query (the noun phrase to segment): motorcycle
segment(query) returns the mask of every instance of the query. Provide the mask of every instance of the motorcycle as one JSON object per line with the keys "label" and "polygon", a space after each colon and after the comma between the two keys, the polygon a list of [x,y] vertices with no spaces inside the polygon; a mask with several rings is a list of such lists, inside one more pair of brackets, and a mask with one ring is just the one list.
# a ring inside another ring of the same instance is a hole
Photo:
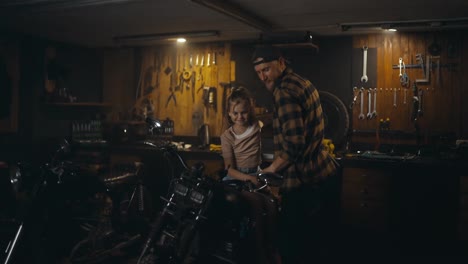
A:
{"label": "motorcycle", "polygon": [[254,234],[255,224],[252,217],[245,209],[246,205],[241,193],[246,192],[261,196],[274,206],[275,210],[279,209],[277,199],[266,190],[271,186],[279,186],[282,181],[282,176],[275,174],[258,174],[259,185],[254,185],[239,181],[222,182],[209,176],[204,175],[204,164],[200,162],[188,167],[175,148],[169,145],[157,145],[151,142],[144,143],[169,153],[178,159],[183,168],[182,173],[170,183],[168,195],[161,198],[165,204],[159,214],[154,220],[136,264],[176,263],[256,263],[252,256],[252,252],[248,250],[255,239]]}
{"label": "motorcycle", "polygon": [[88,198],[103,188],[93,177],[81,172],[80,168],[64,159],[70,152],[70,147],[67,141],[63,141],[53,155],[48,163],[38,166],[22,163],[18,163],[11,177],[10,182],[16,198],[16,213],[13,217],[14,231],[8,241],[6,250],[2,260],[3,264],[18,263],[54,263],[66,257],[66,252],[80,235],[80,231],[74,219],[80,215],[91,215],[93,209]]}
{"label": "motorcycle", "polygon": [[90,221],[81,227],[86,230],[87,235],[81,240],[77,242],[71,250],[68,258],[71,263],[84,263],[88,264],[95,263],[101,263],[108,260],[113,257],[120,257],[124,255],[132,255],[134,249],[139,247],[142,242],[142,236],[147,230],[149,222],[149,218],[152,212],[151,198],[151,194],[144,184],[144,180],[142,176],[139,172],[143,165],[138,162],[134,164],[121,164],[115,168],[116,173],[111,177],[103,178],[103,183],[106,188],[106,192],[102,193],[98,193],[96,197],[101,201],[100,206],[101,216]]}
{"label": "motorcycle", "polygon": [[[18,163],[11,176],[10,182],[12,191],[16,194],[15,208],[17,212],[11,219],[13,228],[6,239],[5,243],[6,247],[4,255],[0,255],[0,260],[2,264],[23,263],[59,263],[66,261],[73,263],[99,263],[121,253],[128,248],[142,242],[142,233],[148,230],[131,230],[126,226],[133,226],[122,224],[122,208],[127,208],[126,212],[142,212],[149,209],[140,204],[146,195],[145,190],[137,173],[128,173],[105,180],[87,172],[68,159],[71,154],[71,146],[65,139],[48,162],[40,166]],[[117,199],[122,192],[117,190],[117,186],[122,186],[121,182],[130,187],[130,199]],[[135,183],[128,184],[128,179],[138,179]],[[127,215],[126,219],[134,219]]]}

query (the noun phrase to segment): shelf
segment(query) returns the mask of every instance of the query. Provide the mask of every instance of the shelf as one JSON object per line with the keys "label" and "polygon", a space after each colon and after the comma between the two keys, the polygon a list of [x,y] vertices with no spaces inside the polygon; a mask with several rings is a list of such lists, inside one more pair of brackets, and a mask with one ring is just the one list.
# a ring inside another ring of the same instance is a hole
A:
{"label": "shelf", "polygon": [[66,107],[98,107],[111,108],[112,106],[112,105],[108,103],[90,102],[79,102],[77,103],[46,103],[45,105],[49,106]]}

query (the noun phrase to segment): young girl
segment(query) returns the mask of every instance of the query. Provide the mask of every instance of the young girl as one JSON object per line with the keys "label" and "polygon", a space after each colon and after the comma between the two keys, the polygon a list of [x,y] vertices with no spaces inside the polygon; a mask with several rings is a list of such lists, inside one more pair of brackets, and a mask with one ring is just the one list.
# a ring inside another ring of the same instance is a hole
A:
{"label": "young girl", "polygon": [[[256,119],[254,112],[253,101],[247,89],[241,87],[233,90],[227,101],[227,119],[230,126],[221,136],[222,153],[227,174],[222,180],[230,180],[235,179],[243,181],[250,181],[257,185],[257,179],[255,175],[260,172],[261,156],[261,122]],[[254,255],[249,263],[264,264],[273,264],[278,263],[277,252],[275,245],[276,211],[274,204],[269,201],[267,197],[261,194],[242,191],[240,195],[248,205],[247,210],[255,227],[255,236]]]}
{"label": "young girl", "polygon": [[260,171],[261,157],[261,136],[260,132],[261,128],[259,122],[255,117],[253,103],[250,95],[247,89],[240,87],[234,89],[227,100],[227,120],[230,126],[221,136],[222,155],[224,160],[225,168],[227,172],[227,176],[222,180],[228,180],[235,179],[245,181],[257,182],[256,177],[251,175]]}

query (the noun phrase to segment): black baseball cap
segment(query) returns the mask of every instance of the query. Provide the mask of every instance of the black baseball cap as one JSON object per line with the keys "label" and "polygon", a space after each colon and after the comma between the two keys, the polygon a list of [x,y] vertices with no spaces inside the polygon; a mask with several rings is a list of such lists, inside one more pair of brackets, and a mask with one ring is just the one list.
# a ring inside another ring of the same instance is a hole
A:
{"label": "black baseball cap", "polygon": [[[258,65],[258,64],[270,62],[278,59],[283,56],[281,50],[278,48],[271,45],[263,45],[261,46],[257,46],[252,56],[252,59],[253,65]],[[261,60],[257,59],[261,58]]]}

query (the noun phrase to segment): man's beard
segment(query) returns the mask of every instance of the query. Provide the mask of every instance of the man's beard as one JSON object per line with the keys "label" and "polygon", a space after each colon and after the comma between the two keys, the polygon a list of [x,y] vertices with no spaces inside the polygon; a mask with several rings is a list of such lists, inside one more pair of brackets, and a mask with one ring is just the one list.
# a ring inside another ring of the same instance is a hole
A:
{"label": "man's beard", "polygon": [[273,81],[268,80],[264,82],[264,84],[267,90],[272,92],[274,88],[275,83],[273,82],[275,81]]}

